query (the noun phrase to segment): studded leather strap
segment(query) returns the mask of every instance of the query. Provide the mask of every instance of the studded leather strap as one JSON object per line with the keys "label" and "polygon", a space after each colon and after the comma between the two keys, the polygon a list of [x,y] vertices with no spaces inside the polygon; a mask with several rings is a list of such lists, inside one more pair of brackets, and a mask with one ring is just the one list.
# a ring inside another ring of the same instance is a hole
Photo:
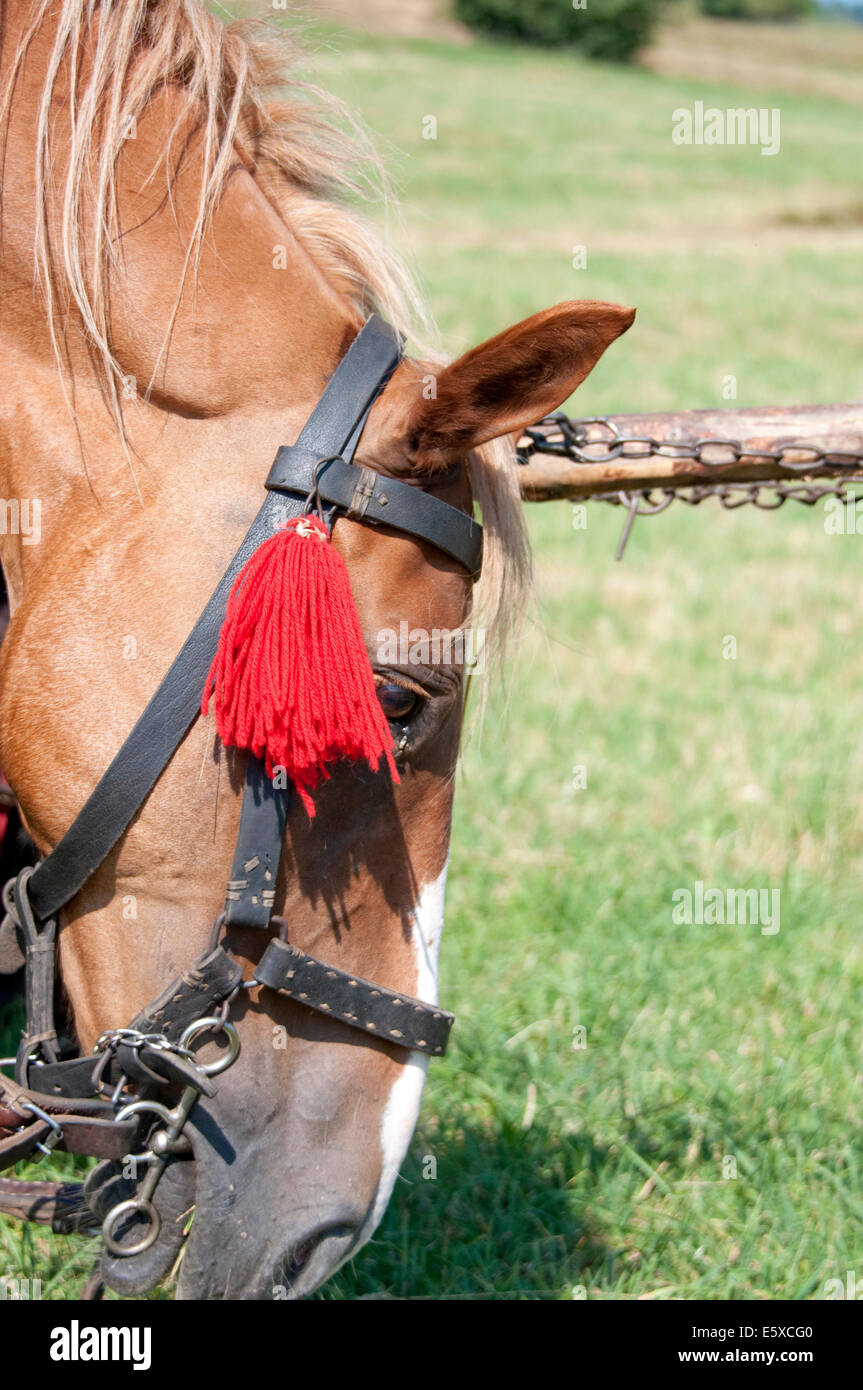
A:
{"label": "studded leather strap", "polygon": [[299,1003],[365,1034],[432,1056],[444,1055],[454,1016],[440,1009],[324,963],[287,942],[277,939],[270,942],[254,974],[258,982]]}

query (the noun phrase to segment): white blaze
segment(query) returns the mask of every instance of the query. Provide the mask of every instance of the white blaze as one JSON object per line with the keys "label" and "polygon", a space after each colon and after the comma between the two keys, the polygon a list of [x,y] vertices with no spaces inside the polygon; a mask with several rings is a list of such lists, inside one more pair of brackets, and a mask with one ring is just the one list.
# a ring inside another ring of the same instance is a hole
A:
{"label": "white blaze", "polygon": [[[369,1215],[352,1250],[351,1255],[369,1238],[383,1216],[417,1121],[429,1058],[412,1051],[393,1086],[382,1117],[380,1140],[382,1156],[381,1176]],[[423,887],[413,913],[413,943],[417,966],[416,996],[427,1003],[436,1003],[438,988],[438,957],[443,925],[445,890],[448,860],[439,877]]]}

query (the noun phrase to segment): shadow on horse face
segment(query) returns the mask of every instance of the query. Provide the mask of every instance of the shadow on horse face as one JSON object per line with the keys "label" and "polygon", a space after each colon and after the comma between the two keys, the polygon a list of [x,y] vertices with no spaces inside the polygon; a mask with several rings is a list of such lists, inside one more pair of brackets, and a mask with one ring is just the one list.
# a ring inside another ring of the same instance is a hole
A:
{"label": "shadow on horse face", "polygon": [[[367,1240],[383,1214],[417,1119],[428,1059],[380,1040],[359,1034],[290,1000],[257,991],[245,995],[232,1016],[243,1042],[238,1062],[219,1079],[217,1096],[197,1103],[190,1126],[195,1154],[195,1218],[184,1254],[178,1298],[292,1299],[310,1293]],[[350,961],[353,971],[427,1000],[436,998],[436,962],[443,915],[445,864],[433,881],[418,885],[412,866],[430,853],[425,837],[436,828],[437,852],[443,854],[449,826],[448,804],[439,805],[436,820],[419,772],[397,789],[427,808],[425,823],[402,813],[409,834],[404,834],[393,788],[386,777],[340,769],[321,793],[313,821],[299,808],[289,823],[283,888],[290,940],[331,963]],[[231,952],[253,964],[263,948],[258,933],[230,931]]]}

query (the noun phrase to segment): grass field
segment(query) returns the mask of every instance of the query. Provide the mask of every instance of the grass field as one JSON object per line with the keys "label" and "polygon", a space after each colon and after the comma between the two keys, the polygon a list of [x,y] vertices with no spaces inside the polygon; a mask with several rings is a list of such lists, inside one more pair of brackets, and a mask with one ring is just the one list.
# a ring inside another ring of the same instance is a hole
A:
{"label": "grass field", "polygon": [[[441,996],[459,1017],[449,1058],[432,1068],[421,1124],[388,1213],[372,1244],[319,1297],[758,1299],[824,1297],[825,1281],[863,1270],[860,1128],[863,859],[863,628],[860,537],[826,535],[822,510],[726,516],[711,503],[637,524],[623,564],[613,561],[621,514],[594,505],[585,530],[574,530],[567,504],[537,506],[529,516],[537,559],[537,603],[514,665],[508,699],[494,695],[483,736],[469,744],[459,782]],[[736,376],[739,405],[845,400],[863,396],[860,260],[863,243],[860,110],[844,95],[795,94],[772,70],[761,31],[763,64],[745,89],[688,76],[586,65],[576,59],[473,44],[324,35],[314,63],[320,79],[360,107],[402,184],[404,233],[449,347],[455,351],[544,305],[574,296],[607,298],[639,306],[637,324],[600,365],[572,405],[581,413],[721,405],[723,377]],[[673,110],[694,103],[780,107],[782,150],[772,159],[751,148],[675,147],[670,138]],[[672,893],[701,879],[710,886],[781,890],[781,931],[769,936],[754,926],[678,926],[672,920]],[[71,1297],[93,1247],[4,1227],[4,1267],[43,1277],[44,1297]],[[574,246],[587,247],[587,270],[572,269]],[[572,789],[572,767],[586,768],[587,788]],[[426,116],[437,117],[437,140],[422,138]],[[736,637],[737,659],[723,659],[726,637]]]}

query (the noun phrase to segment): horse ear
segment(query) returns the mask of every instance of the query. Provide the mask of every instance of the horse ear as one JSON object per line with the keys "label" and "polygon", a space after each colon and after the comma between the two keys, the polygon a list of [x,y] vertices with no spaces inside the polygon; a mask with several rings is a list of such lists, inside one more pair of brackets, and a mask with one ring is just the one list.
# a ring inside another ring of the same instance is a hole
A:
{"label": "horse ear", "polygon": [[410,414],[407,441],[412,458],[423,468],[443,467],[454,457],[497,437],[517,433],[559,407],[584,380],[607,347],[633,323],[635,310],[609,303],[585,300],[564,303],[531,316],[466,353],[437,374],[435,399],[423,399]]}

